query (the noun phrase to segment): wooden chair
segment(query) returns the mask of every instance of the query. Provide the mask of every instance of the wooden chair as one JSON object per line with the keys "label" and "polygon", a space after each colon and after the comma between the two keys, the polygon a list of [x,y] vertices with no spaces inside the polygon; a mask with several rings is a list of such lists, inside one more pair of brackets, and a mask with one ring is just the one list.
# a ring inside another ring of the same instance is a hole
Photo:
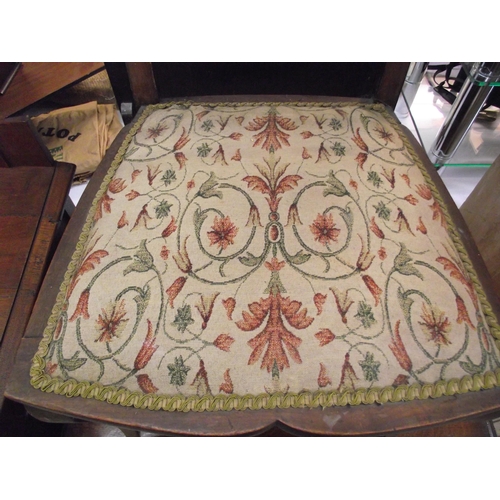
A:
{"label": "wooden chair", "polygon": [[[450,396],[382,405],[354,406],[346,408],[286,409],[263,410],[239,412],[142,412],[118,405],[109,405],[91,399],[75,398],[67,399],[32,389],[28,379],[30,362],[40,341],[40,325],[45,323],[73,252],[93,201],[120,146],[134,123],[130,123],[118,137],[92,179],[81,200],[55,257],[21,346],[15,368],[6,393],[7,397],[24,404],[39,418],[50,420],[75,418],[165,434],[226,435],[260,434],[280,428],[293,434],[344,435],[491,435],[491,430],[485,419],[499,413],[499,389],[461,394],[459,398]],[[309,102],[322,96],[340,95],[346,101],[382,102],[393,110],[399,96],[408,67],[407,63],[284,64],[166,63],[105,63],[122,113],[129,118],[144,104],[187,98],[197,101],[195,96],[204,95],[203,102],[230,101],[245,94],[245,101],[282,101]],[[487,297],[498,317],[498,304],[485,266],[460,213],[422,148],[407,132],[408,139],[442,198],[457,229],[462,236],[462,243],[472,260]],[[340,99],[320,97],[325,100],[335,102]]]}
{"label": "wooden chair", "polygon": [[74,207],[68,195],[74,172],[74,165],[55,162],[47,149],[39,139],[31,123],[23,119],[0,120],[0,273],[2,277],[0,284],[0,432],[23,432],[22,425],[25,416],[22,407],[4,399],[3,395],[9,374],[14,364],[14,360],[46,270]]}

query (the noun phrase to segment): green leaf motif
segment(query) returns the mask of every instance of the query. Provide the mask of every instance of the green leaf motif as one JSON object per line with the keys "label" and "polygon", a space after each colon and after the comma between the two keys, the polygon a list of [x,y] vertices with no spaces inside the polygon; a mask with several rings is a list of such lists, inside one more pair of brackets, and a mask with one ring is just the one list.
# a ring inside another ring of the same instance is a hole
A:
{"label": "green leaf motif", "polygon": [[342,124],[340,120],[332,118],[329,124],[332,129],[336,131],[340,130],[342,126]]}
{"label": "green leaf motif", "polygon": [[137,252],[134,256],[134,261],[124,270],[123,274],[126,275],[132,272],[145,272],[149,270],[153,267],[153,258],[151,254],[148,250],[146,246],[146,240],[142,240],[140,244]]}
{"label": "green leaf motif", "polygon": [[296,265],[299,265],[304,263],[308,261],[311,255],[312,254],[304,254],[302,250],[299,250],[296,254],[292,256],[288,256],[287,259],[290,262]]}
{"label": "green leaf motif", "polygon": [[249,267],[253,267],[255,266],[259,263],[261,259],[255,256],[249,252],[248,251],[246,256],[239,257],[239,261],[244,265]]}
{"label": "green leaf motif", "polygon": [[155,209],[156,217],[159,219],[163,218],[169,215],[170,211],[170,210],[173,205],[169,203],[165,200],[162,200],[159,205],[155,207]]}
{"label": "green leaf motif", "polygon": [[213,127],[213,123],[212,120],[205,120],[202,125],[202,127],[205,131],[210,132],[211,128]]}
{"label": "green leaf motif", "polygon": [[80,351],[76,351],[74,355],[69,359],[64,359],[63,357],[60,361],[60,365],[67,371],[72,371],[76,370],[85,364],[87,360],[86,358],[78,358],[79,352]]}
{"label": "green leaf motif", "polygon": [[148,305],[151,294],[149,285],[146,285],[143,290],[143,293],[140,293],[133,298],[133,299],[136,303],[137,307],[137,314],[138,318],[142,317]]}
{"label": "green leaf motif", "polygon": [[374,360],[374,354],[367,352],[363,361],[359,362],[360,367],[361,366],[365,380],[369,381],[369,382],[378,380],[378,376],[379,372],[380,362]]}
{"label": "green leaf motif", "polygon": [[359,319],[365,329],[370,328],[376,321],[373,315],[372,307],[363,301],[358,304],[358,309],[355,317]]}
{"label": "green leaf motif", "polygon": [[204,143],[199,147],[197,148],[198,156],[204,158],[206,158],[212,149],[205,143]]}
{"label": "green leaf motif", "polygon": [[184,333],[188,326],[194,323],[194,319],[192,318],[191,309],[190,305],[185,305],[177,309],[177,313],[175,318],[172,324],[176,326],[177,330],[182,333]]}
{"label": "green leaf motif", "polygon": [[331,194],[340,197],[348,195],[348,192],[344,185],[341,181],[337,179],[332,169],[329,173],[329,177],[326,181],[327,185],[323,192],[323,196],[327,196]]}
{"label": "green leaf motif", "polygon": [[379,218],[389,221],[391,212],[391,209],[386,206],[381,200],[376,206],[374,204],[373,208],[374,207]]}
{"label": "green leaf motif", "polygon": [[414,275],[423,280],[423,276],[417,268],[412,264],[413,260],[409,255],[406,247],[402,242],[400,252],[396,257],[394,261],[394,266],[396,271],[402,274],[407,276]]}
{"label": "green leaf motif", "polygon": [[212,171],[209,177],[201,186],[196,196],[200,196],[206,199],[215,196],[222,200],[223,195],[221,191],[216,189],[219,184],[215,175]]}
{"label": "green leaf motif", "polygon": [[203,224],[207,217],[207,213],[202,213],[201,209],[198,207],[195,211],[194,215],[193,216],[193,223],[197,234],[199,233]]}
{"label": "green leaf motif", "polygon": [[377,188],[379,188],[383,182],[383,181],[380,177],[377,172],[371,171],[368,173],[368,177],[367,179],[368,181],[373,183],[373,185]]}
{"label": "green leaf motif", "polygon": [[414,302],[415,301],[404,293],[403,289],[399,286],[397,293],[398,300],[406,321],[409,326],[411,326],[411,308]]}
{"label": "green leaf motif", "polygon": [[167,367],[169,371],[170,381],[171,384],[177,386],[181,386],[185,384],[187,378],[187,374],[191,368],[189,366],[185,366],[182,356],[178,356],[180,357],[175,357],[175,360],[173,364],[169,364]]}
{"label": "green leaf motif", "polygon": [[332,148],[331,148],[336,156],[341,157],[341,156],[345,156],[345,146],[338,142],[335,142]]}
{"label": "green leaf motif", "polygon": [[171,183],[176,181],[176,175],[174,171],[175,170],[169,169],[164,174],[162,178],[162,181],[166,184],[164,185],[169,186]]}

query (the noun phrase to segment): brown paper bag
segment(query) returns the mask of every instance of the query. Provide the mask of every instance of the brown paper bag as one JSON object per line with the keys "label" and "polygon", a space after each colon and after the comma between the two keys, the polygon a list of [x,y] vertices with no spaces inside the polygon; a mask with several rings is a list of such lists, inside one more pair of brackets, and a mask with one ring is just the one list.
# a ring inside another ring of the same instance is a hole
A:
{"label": "brown paper bag", "polygon": [[101,105],[96,102],[91,102],[73,107],[59,109],[32,119],[41,137],[55,160],[68,162],[76,165],[75,182],[82,182],[92,175],[104,156],[107,149],[122,127],[121,118],[113,105]]}

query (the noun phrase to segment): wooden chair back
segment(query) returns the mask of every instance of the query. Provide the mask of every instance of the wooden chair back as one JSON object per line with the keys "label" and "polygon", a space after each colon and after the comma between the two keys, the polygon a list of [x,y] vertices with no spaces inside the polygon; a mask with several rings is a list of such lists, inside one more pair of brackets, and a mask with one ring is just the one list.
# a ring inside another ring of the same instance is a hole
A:
{"label": "wooden chair back", "polygon": [[410,63],[391,62],[353,63],[172,63],[130,62],[128,63],[105,63],[108,74],[120,109],[125,118],[132,117],[140,106],[160,102],[174,98],[186,98],[194,96],[243,96],[247,95],[332,96],[351,98],[365,98],[380,101],[394,109],[401,91]]}

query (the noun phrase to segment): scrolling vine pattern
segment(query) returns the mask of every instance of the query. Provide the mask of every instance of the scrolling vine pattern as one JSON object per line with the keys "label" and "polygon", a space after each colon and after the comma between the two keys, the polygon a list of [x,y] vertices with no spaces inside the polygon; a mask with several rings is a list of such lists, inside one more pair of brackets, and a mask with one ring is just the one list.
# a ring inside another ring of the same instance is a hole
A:
{"label": "scrolling vine pattern", "polygon": [[449,234],[446,216],[394,123],[379,106],[358,104],[295,105],[277,104],[202,105],[176,104],[149,111],[95,202],[85,243],[75,255],[74,269],[63,290],[62,307],[57,311],[45,360],[45,374],[62,379],[89,380],[106,386],[144,393],[204,397],[219,394],[249,394],[312,391],[352,391],[363,388],[425,384],[499,369],[500,358],[472,281]]}

